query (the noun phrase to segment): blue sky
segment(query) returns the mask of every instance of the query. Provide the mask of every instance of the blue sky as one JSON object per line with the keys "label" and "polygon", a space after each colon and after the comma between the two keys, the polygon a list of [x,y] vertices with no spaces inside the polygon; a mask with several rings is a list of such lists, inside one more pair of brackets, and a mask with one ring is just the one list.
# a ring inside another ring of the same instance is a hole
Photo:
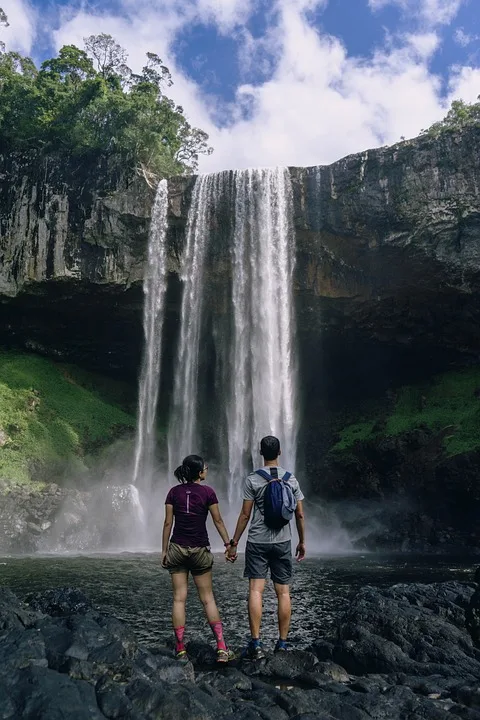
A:
{"label": "blue sky", "polygon": [[476,0],[94,0],[0,0],[12,24],[1,35],[8,45],[30,53],[39,61],[53,54],[60,45],[71,42],[81,45],[83,36],[98,32],[110,32],[128,50],[132,66],[139,67],[147,49],[160,53],[174,77],[173,97],[183,105],[193,123],[207,129],[216,152],[201,165],[207,171],[233,166],[328,163],[348,153],[398,141],[401,136],[412,137],[444,114],[452,98],[461,97],[472,102],[480,92],[480,3]]}

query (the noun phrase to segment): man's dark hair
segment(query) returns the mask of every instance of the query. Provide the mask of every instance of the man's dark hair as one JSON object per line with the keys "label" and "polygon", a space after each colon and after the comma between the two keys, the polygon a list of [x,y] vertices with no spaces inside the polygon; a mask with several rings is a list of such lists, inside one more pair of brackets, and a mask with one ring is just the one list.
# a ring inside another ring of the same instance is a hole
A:
{"label": "man's dark hair", "polygon": [[277,437],[271,436],[267,436],[261,439],[260,446],[260,453],[266,461],[270,461],[275,460],[279,456],[280,450],[280,443]]}

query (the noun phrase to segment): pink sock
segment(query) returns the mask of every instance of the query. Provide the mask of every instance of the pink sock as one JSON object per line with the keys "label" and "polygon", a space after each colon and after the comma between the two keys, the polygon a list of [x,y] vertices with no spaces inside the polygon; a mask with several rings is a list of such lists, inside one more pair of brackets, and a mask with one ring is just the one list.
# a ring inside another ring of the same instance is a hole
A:
{"label": "pink sock", "polygon": [[174,627],[174,631],[176,640],[175,650],[177,653],[186,649],[183,641],[185,630],[185,626]]}
{"label": "pink sock", "polygon": [[210,622],[210,626],[215,637],[217,644],[217,649],[226,650],[226,645],[223,636],[223,626],[221,620],[216,622]]}

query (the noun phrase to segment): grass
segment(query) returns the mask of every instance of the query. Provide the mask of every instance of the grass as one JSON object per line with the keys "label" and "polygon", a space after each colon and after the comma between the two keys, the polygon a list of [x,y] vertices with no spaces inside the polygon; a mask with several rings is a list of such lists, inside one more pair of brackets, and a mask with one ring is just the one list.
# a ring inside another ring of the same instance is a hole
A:
{"label": "grass", "polygon": [[[471,451],[480,448],[480,397],[476,397],[476,391],[480,389],[480,368],[471,368],[466,370],[446,373],[434,377],[428,385],[407,386],[399,389],[393,410],[380,412],[374,417],[367,417],[345,427],[340,431],[340,439],[332,449],[336,451],[344,451],[351,448],[359,440],[372,440],[376,437],[393,436],[412,430],[420,426],[425,426],[435,431],[440,431],[452,425],[452,430],[445,438],[444,443],[447,454],[451,456]],[[377,420],[383,420],[382,429],[378,429]]]}
{"label": "grass", "polygon": [[90,456],[135,426],[135,417],[121,406],[125,398],[123,385],[119,382],[119,403],[114,403],[113,381],[107,380],[108,392],[102,386],[101,376],[76,371],[72,366],[56,363],[46,358],[24,353],[0,352],[0,478],[10,483],[25,483],[55,479],[67,469],[80,471],[86,469]]}

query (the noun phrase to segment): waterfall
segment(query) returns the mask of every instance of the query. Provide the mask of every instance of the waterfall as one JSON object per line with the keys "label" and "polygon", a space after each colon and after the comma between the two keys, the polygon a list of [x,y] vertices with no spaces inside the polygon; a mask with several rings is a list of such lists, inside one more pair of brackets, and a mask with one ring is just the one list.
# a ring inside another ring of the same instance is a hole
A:
{"label": "waterfall", "polygon": [[152,489],[155,458],[155,440],[156,430],[155,421],[160,379],[161,353],[161,342],[164,312],[166,285],[166,242],[168,195],[167,180],[161,180],[158,186],[152,213],[148,250],[148,263],[144,281],[144,311],[143,315],[144,347],[139,389],[137,431],[133,477],[133,484],[141,490],[147,493]]}
{"label": "waterfall", "polygon": [[201,326],[204,295],[204,268],[212,214],[215,210],[217,193],[223,174],[199,175],[195,182],[187,221],[186,238],[180,275],[183,287],[180,334],[176,361],[173,398],[168,435],[168,452],[170,473],[182,460],[186,455],[197,452],[198,434],[197,410],[198,366],[199,359]]}
{"label": "waterfall", "polygon": [[239,171],[234,173],[235,202],[235,222],[233,240],[232,296],[233,310],[233,337],[231,345],[231,379],[230,398],[227,410],[229,465],[230,481],[228,491],[229,501],[233,502],[239,500],[241,484],[239,480],[250,467],[259,463],[258,444],[261,437],[270,434],[278,436],[281,443],[283,464],[293,471],[295,467],[296,441],[296,392],[294,351],[295,329],[293,306],[293,291],[294,247],[292,190],[288,171],[283,168]]}
{"label": "waterfall", "polygon": [[[219,435],[226,438],[226,458],[220,447],[220,466],[229,476],[227,491],[229,502],[237,502],[240,496],[241,480],[250,469],[259,462],[258,443],[263,435],[274,434],[281,440],[283,463],[294,471],[296,440],[296,392],[294,352],[294,319],[292,294],[294,247],[292,192],[289,174],[284,168],[227,172],[201,176],[196,179],[189,211],[181,271],[183,290],[180,331],[175,370],[174,390],[168,437],[170,471],[189,453],[202,451],[204,437],[199,420],[198,395],[206,380],[199,365],[200,354],[210,340],[202,324],[206,295],[213,277],[209,250],[227,237],[229,265],[225,273],[225,282],[229,283],[229,302],[232,311],[220,330],[217,321],[216,343],[219,355],[223,360],[215,369],[217,377],[209,399],[213,407],[220,408]],[[219,217],[230,217],[228,227],[219,227]]]}

